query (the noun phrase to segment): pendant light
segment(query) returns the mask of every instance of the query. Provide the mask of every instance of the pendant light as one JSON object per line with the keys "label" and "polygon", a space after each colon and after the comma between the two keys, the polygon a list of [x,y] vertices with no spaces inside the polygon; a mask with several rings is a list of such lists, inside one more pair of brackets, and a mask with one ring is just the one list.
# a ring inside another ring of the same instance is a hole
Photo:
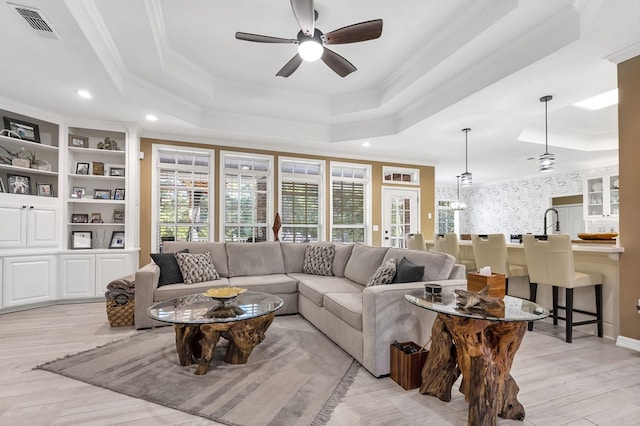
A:
{"label": "pendant light", "polygon": [[465,172],[461,176],[461,186],[468,186],[472,185],[472,173],[468,172],[468,132],[472,129],[466,128],[461,131],[465,132]]}
{"label": "pendant light", "polygon": [[547,120],[548,116],[547,105],[548,101],[552,100],[552,95],[547,95],[540,98],[540,102],[545,102],[545,153],[539,156],[539,172],[549,172],[554,170],[555,160],[555,155],[548,152],[548,129]]}
{"label": "pendant light", "polygon": [[458,211],[465,210],[467,207],[466,203],[462,202],[460,199],[460,175],[456,175],[457,181],[457,200],[450,203],[450,206],[454,211]]}

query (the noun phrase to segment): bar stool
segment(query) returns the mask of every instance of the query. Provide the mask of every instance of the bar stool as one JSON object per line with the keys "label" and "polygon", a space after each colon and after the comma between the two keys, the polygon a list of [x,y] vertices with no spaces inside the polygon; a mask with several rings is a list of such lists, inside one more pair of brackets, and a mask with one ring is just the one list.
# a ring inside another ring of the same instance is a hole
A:
{"label": "bar stool", "polygon": [[490,234],[485,236],[475,235],[471,235],[474,256],[476,267],[479,268],[486,266],[490,266],[492,273],[504,274],[506,278],[505,281],[505,294],[508,294],[508,286],[510,278],[521,277],[528,277],[527,265],[513,264],[508,262],[506,242],[504,234]]}
{"label": "bar stool", "polygon": [[[566,343],[572,343],[572,330],[574,326],[589,324],[597,324],[598,337],[603,337],[602,295],[603,275],[597,272],[580,272],[575,270],[573,253],[570,234],[553,234],[547,236],[547,241],[538,240],[532,235],[523,235],[524,250],[531,282],[537,291],[537,284],[551,285],[553,290],[553,324],[558,325],[558,319],[565,320],[566,324]],[[595,286],[595,299],[596,313],[573,308],[574,287]],[[576,322],[572,321],[574,312],[596,317],[595,319]],[[558,287],[565,287],[565,307],[558,304]],[[565,317],[559,317],[558,309],[565,309]],[[536,298],[536,291],[532,291],[531,300],[535,302]],[[532,328],[531,322],[528,329]]]}
{"label": "bar stool", "polygon": [[426,251],[426,246],[424,238],[422,233],[415,233],[413,234],[408,234],[406,238],[407,247],[408,249]]}
{"label": "bar stool", "polygon": [[458,238],[457,234],[454,233],[440,234],[435,233],[433,238],[434,246],[434,251],[450,254],[456,258],[456,263],[464,265],[467,272],[472,272],[476,271],[476,266],[473,259],[462,259],[461,256]]}

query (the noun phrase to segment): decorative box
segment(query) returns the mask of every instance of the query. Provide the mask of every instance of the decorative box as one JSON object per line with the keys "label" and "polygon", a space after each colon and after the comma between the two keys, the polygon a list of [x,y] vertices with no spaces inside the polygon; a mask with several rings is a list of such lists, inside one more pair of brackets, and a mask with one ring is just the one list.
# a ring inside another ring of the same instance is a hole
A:
{"label": "decorative box", "polygon": [[[393,344],[390,345],[390,378],[406,390],[410,390],[420,387],[422,382],[422,370],[428,355],[428,351],[421,351],[422,347],[413,342],[403,342],[395,345]],[[405,353],[400,347],[411,347],[416,352],[410,353]]]}
{"label": "decorative box", "polygon": [[505,275],[493,273],[491,276],[486,276],[475,273],[468,273],[467,280],[467,290],[477,292],[489,285],[488,295],[494,297],[502,299],[505,295],[506,279]]}
{"label": "decorative box", "polygon": [[18,158],[14,157],[13,159],[12,157],[12,165],[18,167],[30,168],[30,161],[27,159],[22,158]]}

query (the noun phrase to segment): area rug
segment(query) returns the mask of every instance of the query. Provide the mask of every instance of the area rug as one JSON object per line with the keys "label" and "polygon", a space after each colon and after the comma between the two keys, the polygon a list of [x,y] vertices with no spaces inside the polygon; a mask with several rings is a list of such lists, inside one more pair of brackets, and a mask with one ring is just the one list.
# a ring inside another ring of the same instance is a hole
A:
{"label": "area rug", "polygon": [[277,317],[266,333],[265,340],[255,348],[245,365],[231,365],[223,362],[227,342],[221,338],[221,347],[216,348],[209,372],[202,376],[194,376],[195,366],[180,367],[176,353],[173,327],[165,327],[139,332],[131,337],[36,367],[127,395],[149,401],[229,425],[322,425],[327,421],[331,413],[352,382],[359,366],[350,356],[298,315]]}

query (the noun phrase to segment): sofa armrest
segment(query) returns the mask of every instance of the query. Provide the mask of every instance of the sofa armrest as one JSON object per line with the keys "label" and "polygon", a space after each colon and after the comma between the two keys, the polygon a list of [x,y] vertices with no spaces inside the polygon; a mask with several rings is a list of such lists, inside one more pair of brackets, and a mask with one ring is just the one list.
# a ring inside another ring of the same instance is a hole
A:
{"label": "sofa armrest", "polygon": [[150,263],[135,272],[135,298],[134,317],[135,325],[137,329],[153,327],[156,323],[147,314],[147,310],[153,303],[153,298],[154,292],[158,287],[160,272],[159,266],[154,263]]}
{"label": "sofa armrest", "polygon": [[[413,305],[406,300],[404,295],[415,290],[423,290],[425,282],[408,283],[374,286],[365,288],[363,292],[363,314],[362,312],[364,349],[363,362],[364,366],[377,377],[383,375],[390,374],[390,344],[396,340],[401,342],[412,341],[422,346],[429,340],[433,323],[436,317],[436,313]],[[466,280],[440,280],[431,282],[442,284],[444,293],[451,292],[457,288],[466,289]]]}
{"label": "sofa armrest", "polygon": [[462,264],[454,264],[453,268],[450,275],[449,279],[465,279],[465,281],[467,277],[466,274],[466,266]]}

